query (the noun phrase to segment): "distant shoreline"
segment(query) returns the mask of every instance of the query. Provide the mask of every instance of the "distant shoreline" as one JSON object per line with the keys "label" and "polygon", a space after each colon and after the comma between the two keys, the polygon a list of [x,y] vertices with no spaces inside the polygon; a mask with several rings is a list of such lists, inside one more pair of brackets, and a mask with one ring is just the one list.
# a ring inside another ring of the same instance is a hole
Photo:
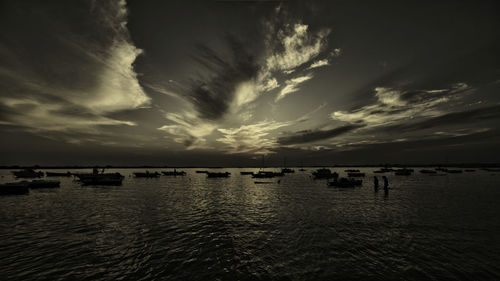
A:
{"label": "distant shoreline", "polygon": [[[91,169],[95,167],[102,169],[102,168],[109,169],[137,169],[141,168],[156,169],[175,169],[189,168],[212,169],[235,168],[262,168],[259,166],[229,166],[225,167],[217,166],[207,166],[203,167],[197,166],[155,166],[151,165],[133,166],[119,165],[115,166],[109,165],[86,165],[78,166],[80,165],[68,166],[50,166],[34,165],[28,166],[12,165],[10,166],[0,166],[0,169],[6,170],[31,168],[32,169]],[[289,166],[289,168],[312,168],[335,167],[363,167],[368,168],[391,167],[446,167],[469,168],[495,168],[500,167],[500,163],[438,163],[434,164],[367,164],[363,165],[343,164],[319,165],[305,166]],[[266,166],[266,168],[283,168],[283,166]]]}

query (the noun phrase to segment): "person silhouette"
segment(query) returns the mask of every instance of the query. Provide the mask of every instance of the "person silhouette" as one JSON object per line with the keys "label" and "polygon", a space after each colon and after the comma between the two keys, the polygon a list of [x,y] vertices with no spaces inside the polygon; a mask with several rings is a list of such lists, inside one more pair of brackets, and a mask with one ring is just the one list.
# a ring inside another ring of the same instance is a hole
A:
{"label": "person silhouette", "polygon": [[374,191],[377,192],[379,188],[379,181],[377,177],[378,176],[374,176]]}
{"label": "person silhouette", "polygon": [[386,176],[381,177],[383,178],[384,182],[384,192],[387,194],[389,190],[388,184],[388,180]]}
{"label": "person silhouette", "polygon": [[334,182],[337,182],[339,174],[336,172],[335,171],[332,175]]}

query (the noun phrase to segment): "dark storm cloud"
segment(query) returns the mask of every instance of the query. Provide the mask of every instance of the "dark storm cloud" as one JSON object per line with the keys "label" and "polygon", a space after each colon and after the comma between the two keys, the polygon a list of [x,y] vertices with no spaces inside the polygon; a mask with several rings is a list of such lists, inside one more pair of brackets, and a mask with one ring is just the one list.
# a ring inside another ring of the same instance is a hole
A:
{"label": "dark storm cloud", "polygon": [[239,83],[253,78],[257,75],[259,68],[258,64],[254,55],[245,47],[243,42],[231,35],[226,35],[225,40],[226,44],[229,49],[229,56],[223,58],[208,46],[201,44],[197,44],[197,53],[193,55],[194,60],[204,67],[208,74],[204,73],[204,76],[191,82],[190,89],[187,94],[189,99],[195,107],[198,112],[200,118],[211,120],[216,120],[221,118],[227,111],[234,97],[236,87]]}
{"label": "dark storm cloud", "polygon": [[278,138],[278,143],[283,145],[300,144],[313,142],[332,138],[349,132],[359,128],[363,127],[363,125],[344,125],[346,126],[338,127],[333,129],[327,130],[308,130],[297,132],[291,135]]}

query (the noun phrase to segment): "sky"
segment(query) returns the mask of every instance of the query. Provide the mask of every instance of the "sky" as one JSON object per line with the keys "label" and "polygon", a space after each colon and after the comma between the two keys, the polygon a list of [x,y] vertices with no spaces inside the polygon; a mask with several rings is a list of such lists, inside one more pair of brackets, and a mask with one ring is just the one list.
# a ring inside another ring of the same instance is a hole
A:
{"label": "sky", "polygon": [[259,166],[263,155],[269,165],[281,165],[286,157],[288,165],[376,164],[385,163],[419,164],[430,163],[500,163],[500,32],[500,4],[496,1],[186,1],[127,0],[21,1],[0,1],[0,165],[86,165]]}

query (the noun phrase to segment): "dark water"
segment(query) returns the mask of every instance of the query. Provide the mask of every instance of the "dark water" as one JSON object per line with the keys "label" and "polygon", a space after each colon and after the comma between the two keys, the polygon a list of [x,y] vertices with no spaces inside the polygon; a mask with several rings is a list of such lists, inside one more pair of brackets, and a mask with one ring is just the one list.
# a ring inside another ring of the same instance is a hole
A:
{"label": "dark water", "polygon": [[[210,179],[189,169],[186,177],[162,177],[158,179],[139,179],[127,176],[134,170],[118,170],[127,177],[121,187],[83,187],[68,178],[61,178],[61,189],[32,190],[28,196],[0,196],[0,280],[266,280],[399,279],[414,280],[473,279],[477,280],[500,279],[500,175],[483,171],[442,176],[433,176],[416,173],[410,177],[388,175],[392,189],[387,197],[382,190],[375,194],[372,187],[372,169],[362,169],[367,175],[364,187],[353,189],[328,188],[323,181],[314,181],[309,177],[312,169],[283,177],[280,184],[256,185],[250,176],[241,176],[238,169],[226,169],[233,173],[229,179]],[[10,181],[9,171],[3,170],[1,181]]]}

